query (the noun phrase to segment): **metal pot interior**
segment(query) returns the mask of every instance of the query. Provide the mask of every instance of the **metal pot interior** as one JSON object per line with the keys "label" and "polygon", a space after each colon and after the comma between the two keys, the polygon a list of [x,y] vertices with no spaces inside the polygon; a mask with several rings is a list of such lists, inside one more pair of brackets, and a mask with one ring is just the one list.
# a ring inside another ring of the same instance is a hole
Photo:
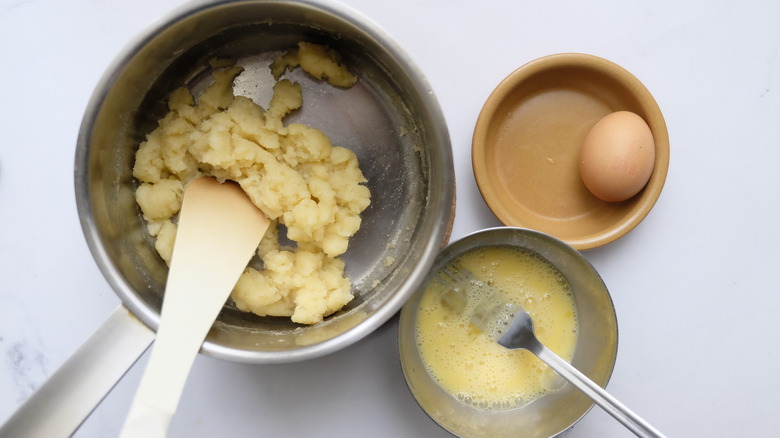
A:
{"label": "metal pot interior", "polygon": [[326,44],[339,52],[360,81],[349,90],[337,89],[313,79],[298,70],[286,76],[302,85],[304,106],[285,121],[302,122],[326,132],[333,144],[351,148],[357,155],[372,195],[371,205],[362,213],[362,225],[344,258],[356,298],[341,311],[315,326],[299,326],[284,318],[259,317],[225,305],[202,350],[213,356],[244,362],[285,362],[319,356],[358,340],[395,314],[426,274],[442,243],[446,242],[453,215],[454,177],[449,139],[443,117],[427,83],[394,42],[355,13],[332,5],[309,2],[239,1],[188,5],[149,29],[122,53],[97,87],[83,119],[77,147],[75,173],[77,203],[86,239],[102,272],[126,306],[150,327],[157,328],[167,268],[155,251],[133,196],[138,183],[131,175],[136,148],[167,111],[167,95],[184,84],[196,94],[210,79],[209,59],[230,58],[246,68],[236,81],[235,93],[250,97],[266,108],[274,81],[267,66],[275,55],[295,47],[300,40]]}

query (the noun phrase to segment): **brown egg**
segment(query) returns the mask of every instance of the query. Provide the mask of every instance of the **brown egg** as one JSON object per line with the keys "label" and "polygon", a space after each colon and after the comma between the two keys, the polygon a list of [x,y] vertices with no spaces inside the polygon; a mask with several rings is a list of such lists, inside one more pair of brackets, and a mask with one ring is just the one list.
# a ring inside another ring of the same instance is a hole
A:
{"label": "brown egg", "polygon": [[584,140],[580,154],[580,170],[582,180],[590,192],[600,199],[610,202],[619,202],[633,197],[645,186],[651,176],[655,159],[655,148],[653,136],[647,123],[638,115],[627,111],[618,111],[605,116],[594,125]]}

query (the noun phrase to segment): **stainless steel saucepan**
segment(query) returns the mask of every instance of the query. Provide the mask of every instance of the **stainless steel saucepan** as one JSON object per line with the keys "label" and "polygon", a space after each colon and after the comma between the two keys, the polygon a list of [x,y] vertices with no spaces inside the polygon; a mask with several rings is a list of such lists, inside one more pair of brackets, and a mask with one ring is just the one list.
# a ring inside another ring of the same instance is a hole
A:
{"label": "stainless steel saucepan", "polygon": [[252,363],[276,363],[305,360],[336,351],[366,336],[396,313],[423,280],[442,245],[448,240],[454,209],[454,173],[448,133],[442,113],[426,79],[397,44],[363,16],[340,5],[316,0],[290,1],[250,0],[195,2],[174,11],[140,34],[117,58],[97,86],[83,118],[75,157],[75,186],[77,205],[86,240],[100,269],[123,303],[93,336],[0,430],[0,436],[69,436],[152,342],[158,322],[167,269],[155,251],[133,197],[137,183],[131,175],[135,150],[165,112],[168,93],[184,84],[196,92],[204,87],[210,75],[209,59],[230,57],[245,68],[233,90],[267,107],[273,81],[267,66],[274,56],[304,41],[326,44],[339,52],[359,80],[351,89],[337,89],[294,71],[291,78],[302,84],[304,108],[288,117],[288,122],[300,121],[324,131],[334,144],[355,150],[372,194],[372,203],[362,216],[362,226],[344,257],[356,298],[343,310],[314,326],[300,326],[282,318],[261,318],[226,304],[201,349],[204,354],[232,361]]}

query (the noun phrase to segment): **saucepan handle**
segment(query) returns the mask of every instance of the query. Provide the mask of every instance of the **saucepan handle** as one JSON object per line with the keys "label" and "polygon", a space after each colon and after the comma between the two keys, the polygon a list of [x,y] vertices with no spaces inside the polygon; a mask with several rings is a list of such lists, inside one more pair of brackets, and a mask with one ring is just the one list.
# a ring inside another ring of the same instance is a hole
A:
{"label": "saucepan handle", "polygon": [[151,344],[155,336],[154,332],[138,319],[125,307],[120,305],[84,344],[18,409],[0,429],[0,437],[54,438],[71,436],[115,385]]}

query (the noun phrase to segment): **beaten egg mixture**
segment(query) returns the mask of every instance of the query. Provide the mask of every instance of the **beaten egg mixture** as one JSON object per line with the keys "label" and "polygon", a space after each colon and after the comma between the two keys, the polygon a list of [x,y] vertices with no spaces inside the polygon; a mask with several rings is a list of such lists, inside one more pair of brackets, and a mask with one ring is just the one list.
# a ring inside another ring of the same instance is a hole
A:
{"label": "beaten egg mixture", "polygon": [[[416,337],[420,354],[428,372],[441,387],[462,402],[484,410],[503,410],[521,407],[546,394],[561,388],[564,382],[544,363],[528,351],[506,349],[470,323],[476,305],[489,291],[470,284],[467,294],[468,302],[464,309],[456,310],[441,297],[451,286],[447,280],[440,281],[434,280],[427,286],[417,309]],[[540,341],[565,360],[571,360],[577,341],[578,325],[573,296],[569,285],[563,274],[545,259],[533,252],[509,247],[489,247],[468,251],[454,260],[453,265],[470,272],[476,278],[505,296],[506,301],[523,307],[532,317],[536,334]]]}

